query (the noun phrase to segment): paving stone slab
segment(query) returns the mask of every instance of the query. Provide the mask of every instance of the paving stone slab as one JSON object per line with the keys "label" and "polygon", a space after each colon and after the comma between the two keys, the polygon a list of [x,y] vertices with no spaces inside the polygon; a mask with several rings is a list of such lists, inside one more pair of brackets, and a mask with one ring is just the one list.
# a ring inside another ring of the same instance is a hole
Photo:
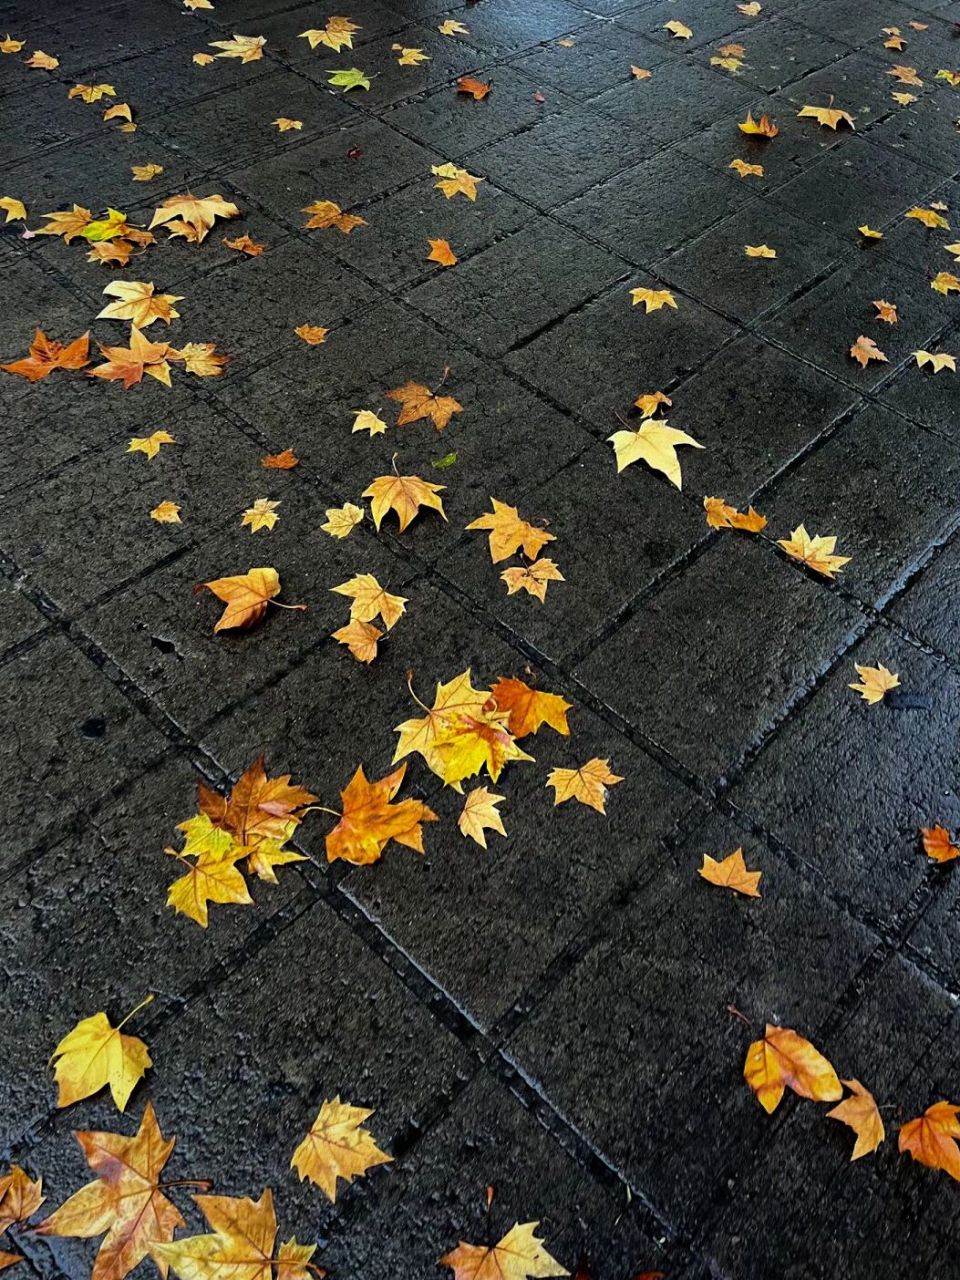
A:
{"label": "paving stone slab", "polygon": [[[676,853],[676,866],[663,869],[637,894],[596,945],[508,1042],[505,1050],[523,1073],[547,1091],[561,1112],[654,1206],[691,1235],[699,1234],[707,1207],[729,1201],[729,1185],[768,1143],[768,1119],[742,1080],[742,1066],[750,1034],[727,1009],[732,1004],[755,1024],[781,1019],[814,1035],[877,944],[872,935],[840,912],[771,851],[728,822],[709,817],[693,829]],[[764,870],[760,899],[745,899],[706,883],[696,875],[705,854],[724,855],[742,845],[747,864]],[[803,952],[814,946],[821,962],[814,968],[784,964],[784,956]]]}
{"label": "paving stone slab", "polygon": [[351,66],[355,64],[363,67],[365,63],[359,52],[369,41],[399,32],[407,23],[395,10],[374,0],[365,0],[362,15],[357,8],[354,20],[361,28],[353,34],[353,49],[344,49],[338,54],[322,45],[312,49],[308,39],[301,34],[307,30],[324,26],[325,16],[319,13],[315,5],[309,4],[283,8],[274,5],[275,11],[259,19],[256,32],[265,36],[270,53],[285,64],[294,66],[314,78],[315,69]]}
{"label": "paving stone slab", "polygon": [[16,95],[18,126],[16,130],[5,130],[0,139],[0,163],[6,165],[64,143],[75,142],[87,135],[108,128],[101,120],[103,109],[110,101],[105,99],[103,105],[83,103],[80,99],[69,100],[67,86],[55,81],[39,84],[34,82],[25,84],[23,90]]}
{"label": "paving stone slab", "polygon": [[[853,53],[787,86],[783,91],[783,97],[795,104],[798,111],[805,105],[840,107],[853,117],[857,131],[861,129],[897,108],[890,96],[891,91],[899,86],[886,74],[887,68],[884,62],[871,51]],[[815,119],[807,119],[803,122],[811,129],[822,129]],[[847,128],[844,123],[837,128]]]}
{"label": "paving stone slab", "polygon": [[[702,0],[695,4],[678,4],[676,0],[656,0],[619,15],[619,23],[669,47],[683,53],[719,39],[743,25],[743,19],[736,9],[720,0]],[[689,38],[678,37],[665,28],[665,23],[674,20],[682,21],[693,32]]]}
{"label": "paving stone slab", "polygon": [[624,279],[630,270],[622,258],[582,240],[577,234],[540,217],[516,233],[474,256],[455,271],[442,272],[407,295],[408,302],[447,329],[461,328],[468,342],[487,355],[500,355],[609,287],[615,280]]}
{"label": "paving stone slab", "polygon": [[951,175],[956,171],[956,150],[958,133],[956,128],[957,108],[955,100],[941,94],[928,94],[904,110],[894,112],[871,127],[868,136],[870,141],[877,142],[894,152]]}
{"label": "paving stone slab", "polygon": [[[899,412],[922,423],[930,429],[955,441],[960,435],[960,410],[955,393],[951,394],[949,386],[935,380],[938,376],[918,367],[914,360],[908,360],[906,366],[878,392],[882,401]],[[949,330],[937,341],[932,344],[932,350],[937,353],[954,353],[960,356],[960,337],[955,330]]]}
{"label": "paving stone slab", "polygon": [[499,57],[509,53],[575,32],[589,21],[587,16],[575,6],[562,0],[477,0],[466,14],[460,7],[450,7],[437,15],[438,23],[449,17],[464,23],[470,32],[463,38],[490,55]]}
{"label": "paving stone slab", "polygon": [[713,56],[719,56],[719,48],[726,44],[741,44],[745,51],[736,76],[768,92],[780,90],[801,78],[830,65],[849,54],[849,47],[820,33],[811,32],[785,17],[778,17],[769,21],[741,27],[708,46],[701,46],[699,57],[706,60]]}
{"label": "paving stone slab", "polygon": [[[584,102],[630,80],[632,64],[653,70],[677,54],[618,24],[595,21],[577,31],[572,47],[553,40],[517,57],[512,64],[536,82],[544,92],[549,87]],[[591,6],[594,12],[604,12],[599,7]]]}
{"label": "paving stone slab", "polygon": [[854,0],[820,0],[812,4],[798,7],[794,20],[856,47],[882,48],[881,26],[897,26],[905,30],[909,21],[917,19],[916,6],[909,6],[897,0],[887,0],[879,23],[875,11],[863,7]]}
{"label": "paving stone slab", "polygon": [[952,660],[960,659],[960,645],[956,634],[955,621],[957,605],[960,600],[960,544],[955,537],[931,558],[930,562],[911,583],[904,594],[890,605],[888,616],[922,641],[943,653]]}
{"label": "paving stone slab", "polygon": [[598,112],[607,114],[634,130],[633,160],[642,158],[697,132],[723,114],[748,102],[756,91],[725,73],[686,59],[673,59],[658,66],[649,80],[631,80],[592,99],[589,105]]}
{"label": "paving stone slab", "polygon": [[[840,662],[815,695],[764,748],[731,793],[732,800],[761,822],[830,884],[833,893],[873,920],[889,923],[908,911],[912,895],[930,877],[930,862],[920,847],[919,828],[939,822],[952,829],[958,822],[954,753],[958,677],[947,665],[879,628],[871,633]],[[882,665],[899,674],[902,689],[897,697],[872,708],[847,686],[857,679],[855,664]]]}
{"label": "paving stone slab", "polygon": [[670,581],[581,663],[576,674],[594,694],[695,773],[711,783],[729,769],[784,716],[787,708],[811,688],[817,676],[867,623],[859,610],[783,565],[761,541],[724,535],[681,576]]}
{"label": "paving stone slab", "polygon": [[1,580],[0,585],[0,651],[5,652],[14,645],[21,643],[40,633],[47,625],[47,619],[16,586],[7,580]]}

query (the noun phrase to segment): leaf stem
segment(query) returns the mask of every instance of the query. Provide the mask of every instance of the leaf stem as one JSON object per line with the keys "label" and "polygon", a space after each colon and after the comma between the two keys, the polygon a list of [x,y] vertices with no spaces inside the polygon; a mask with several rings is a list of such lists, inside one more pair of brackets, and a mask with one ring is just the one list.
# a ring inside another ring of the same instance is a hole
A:
{"label": "leaf stem", "polygon": [[118,1031],[136,1014],[154,1001],[154,996],[151,992],[143,1000],[127,1013],[127,1015],[117,1024],[116,1031]]}

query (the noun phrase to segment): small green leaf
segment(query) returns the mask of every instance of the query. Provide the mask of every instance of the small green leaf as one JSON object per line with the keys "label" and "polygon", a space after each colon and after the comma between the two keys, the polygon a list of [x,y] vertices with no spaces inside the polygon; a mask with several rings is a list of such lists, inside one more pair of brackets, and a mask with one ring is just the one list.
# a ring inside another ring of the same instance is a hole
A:
{"label": "small green leaf", "polygon": [[91,242],[107,241],[121,234],[121,229],[126,223],[126,214],[108,207],[106,219],[95,220],[90,222],[80,231],[80,235]]}
{"label": "small green leaf", "polygon": [[341,87],[344,92],[356,88],[370,89],[371,83],[365,73],[356,68],[335,71],[328,73],[329,85],[337,87]]}
{"label": "small green leaf", "polygon": [[443,470],[452,466],[458,461],[458,453],[454,451],[430,463],[434,469]]}

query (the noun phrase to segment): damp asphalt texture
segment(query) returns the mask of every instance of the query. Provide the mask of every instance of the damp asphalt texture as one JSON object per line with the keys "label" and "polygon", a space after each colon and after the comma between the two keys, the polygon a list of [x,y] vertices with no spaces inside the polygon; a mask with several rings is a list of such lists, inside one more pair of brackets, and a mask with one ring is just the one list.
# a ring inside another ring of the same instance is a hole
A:
{"label": "damp asphalt texture", "polygon": [[[212,1179],[223,1195],[275,1193],[281,1233],[320,1243],[316,1259],[342,1280],[442,1277],[437,1260],[460,1240],[491,1244],[515,1222],[536,1220],[552,1254],[572,1272],[585,1254],[596,1280],[660,1271],[670,1280],[895,1280],[960,1272],[960,1189],[897,1152],[897,1127],[941,1098],[960,1102],[960,879],[922,854],[921,826],[960,827],[960,414],[957,375],[918,370],[915,349],[960,354],[959,298],[930,289],[959,234],[903,218],[917,204],[960,221],[960,93],[935,72],[960,67],[960,3],[766,0],[755,18],[728,0],[485,0],[451,10],[440,0],[345,0],[332,6],[229,0],[192,13],[172,1],[0,3],[0,28],[27,43],[0,61],[0,188],[39,215],[78,204],[145,224],[166,195],[219,193],[242,210],[198,246],[165,238],[122,271],[86,261],[86,245],[0,233],[0,360],[23,356],[34,330],[119,344],[125,326],[95,319],[110,279],[144,279],[183,298],[169,341],[212,341],[233,357],[224,377],[122,388],[62,371],[35,385],[0,374],[4,839],[0,845],[0,1155],[43,1177],[49,1210],[89,1179],[72,1129],[134,1130],[148,1099],[177,1145],[167,1176]],[[197,780],[224,790],[261,751],[271,773],[291,772],[332,808],[358,763],[374,778],[389,770],[397,724],[415,713],[405,673],[421,697],[468,666],[479,685],[516,675],[573,703],[568,739],[543,728],[496,784],[507,834],[482,851],[456,830],[460,799],[416,761],[403,788],[436,808],[423,856],[393,844],[374,867],[326,864],[326,815],[308,816],[296,839],[307,860],[254,887],[255,907],[213,907],[207,932],[165,906],[176,824],[194,812]],[[767,1021],[796,1028],[882,1103],[888,1136],[878,1153],[851,1164],[852,1133],[792,1094],[768,1117],[741,1078],[745,1048]],[[74,1022],[103,1008],[115,1022],[150,991],[156,1000],[127,1028],[147,1040],[155,1064],[120,1117],[104,1094],[58,1113],[48,1055]],[[369,1128],[395,1160],[342,1190],[334,1206],[288,1165],[324,1097],[374,1109]],[[563,572],[544,602],[507,593],[481,534],[464,532],[493,496],[555,533],[548,551]],[[393,517],[336,542],[320,530],[326,508],[357,501],[396,454],[399,469],[443,485],[447,522],[426,511],[400,536]],[[683,492],[640,463],[618,476],[607,439],[641,391],[670,395],[669,420],[706,447],[681,450]],[[347,606],[329,587],[366,571],[410,602],[374,664],[364,667],[330,638]],[[297,613],[275,610],[254,630],[213,635],[219,604],[196,583],[273,564]],[[410,379],[434,386],[465,406],[441,436],[426,422],[371,437],[349,433],[358,408],[396,419],[386,391]],[[88,1277],[98,1244],[13,1233],[22,1277]],[[621,775],[602,816],[573,802],[555,810],[545,773],[595,757]],[[789,560],[776,544],[801,522],[851,560],[832,583]],[[698,866],[739,847],[763,876],[759,901],[705,885]],[[126,135],[66,91],[73,83],[112,83],[139,127]],[[769,523],[757,537],[707,527],[703,495],[758,507]],[[236,32],[267,37],[263,60],[196,66],[191,55]],[[302,206],[329,199],[367,220],[354,234],[303,230]],[[343,11],[359,26],[352,51],[311,50],[300,33]],[[901,689],[873,708],[849,689],[857,662],[898,672]],[[475,204],[437,192],[430,167],[450,161],[482,178]],[[276,530],[251,536],[239,516],[259,496],[281,501]],[[374,74],[370,91],[332,92],[327,72],[352,65]],[[801,105],[848,109],[856,131],[796,119]],[[679,306],[645,316],[629,288],[670,288]],[[779,137],[761,144],[736,129],[748,109],[776,120]],[[177,439],[151,462],[126,444],[161,428]],[[846,351],[864,333],[889,357],[862,370]],[[426,261],[428,238],[448,238],[460,260],[451,270]],[[292,472],[263,471],[261,456],[292,446],[302,463]],[[484,103],[454,93],[464,73],[494,84]],[[182,525],[158,525],[148,514],[163,499],[182,505]],[[222,245],[244,231],[268,248],[253,260]],[[738,74],[710,64],[724,44],[744,45]],[[329,327],[326,344],[307,348],[292,331],[302,323]],[[431,61],[400,68],[393,45],[426,49]],[[61,59],[53,73],[22,66],[35,48]],[[164,166],[150,185],[132,182],[131,164]],[[916,66],[923,86],[897,84],[893,64]],[[897,304],[897,326],[875,320],[875,299]],[[765,171],[743,179],[727,166],[737,156]],[[885,49],[883,27],[900,27],[907,48]],[[777,260],[747,259],[745,244],[775,247]],[[673,17],[694,30],[684,42],[662,28]],[[439,35],[449,16],[469,33]]]}

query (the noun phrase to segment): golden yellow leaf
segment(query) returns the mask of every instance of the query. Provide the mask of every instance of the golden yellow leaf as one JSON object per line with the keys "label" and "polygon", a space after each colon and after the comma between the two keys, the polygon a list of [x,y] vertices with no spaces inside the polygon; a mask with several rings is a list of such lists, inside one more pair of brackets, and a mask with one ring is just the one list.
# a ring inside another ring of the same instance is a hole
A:
{"label": "golden yellow leaf", "polygon": [[157,430],[148,437],[135,437],[130,440],[127,452],[143,452],[149,460],[157,456],[162,445],[175,443],[175,438],[164,430]]}
{"label": "golden yellow leaf", "polygon": [[824,107],[818,107],[806,105],[798,112],[798,118],[815,118],[821,126],[836,130],[841,121],[846,123],[851,129],[855,129],[855,122],[849,112],[839,109]]}
{"label": "golden yellow leaf", "polygon": [[431,60],[429,55],[427,55],[424,49],[415,47],[405,47],[398,43],[394,43],[391,48],[399,53],[397,60],[398,66],[419,66],[423,61]]}
{"label": "golden yellow leaf", "polygon": [[427,261],[433,261],[443,266],[454,266],[458,260],[449,243],[446,239],[427,239],[430,247],[430,252],[427,256]]}
{"label": "golden yellow leaf", "polygon": [[482,179],[451,163],[431,166],[432,174],[441,179],[433,185],[442,192],[448,200],[458,194],[462,194],[471,201],[475,201],[477,196],[477,185]]}
{"label": "golden yellow leaf", "polygon": [[25,41],[18,40],[12,37],[7,33],[4,39],[0,40],[0,53],[5,54],[12,54],[18,52],[24,47]]}
{"label": "golden yellow leaf", "polygon": [[204,52],[197,52],[192,55],[192,60],[196,65],[205,66],[211,65],[214,61],[214,56]]}
{"label": "golden yellow leaf", "polygon": [[931,288],[947,297],[951,292],[960,292],[960,279],[955,274],[941,270],[931,281]]}
{"label": "golden yellow leaf", "polygon": [[369,410],[353,411],[355,415],[351,433],[367,430],[371,437],[385,433],[387,429],[387,423],[374,412]]}
{"label": "golden yellow leaf", "polygon": [[463,407],[453,396],[439,396],[424,385],[409,381],[386,393],[387,398],[401,404],[402,408],[397,420],[398,427],[428,418],[432,421],[438,433],[443,431],[450,421],[453,414],[462,412]]}
{"label": "golden yellow leaf", "polygon": [[765,244],[755,246],[747,244],[744,248],[745,256],[755,258],[775,259],[778,256],[775,250]]}
{"label": "golden yellow leaf", "polygon": [[103,290],[104,295],[118,299],[102,309],[97,315],[97,319],[112,319],[130,321],[139,328],[145,328],[158,319],[168,324],[179,316],[173,305],[183,297],[176,295],[154,293],[155,287],[153,283],[140,281],[115,281],[107,285]]}
{"label": "golden yellow leaf", "polygon": [[898,82],[914,86],[922,86],[923,82],[918,75],[916,68],[900,65],[895,65],[887,70],[886,74],[895,78]]}
{"label": "golden yellow leaf", "polygon": [[469,28],[462,23],[456,20],[447,18],[437,28],[440,34],[446,36],[461,35],[465,35],[469,34]]}
{"label": "golden yellow leaf", "polygon": [[23,203],[18,199],[11,197],[0,197],[0,210],[5,211],[5,223],[16,220],[26,220],[27,212]]}
{"label": "golden yellow leaf", "polygon": [[41,215],[49,220],[47,224],[36,231],[36,235],[52,235],[59,236],[68,244],[75,238],[81,235],[93,218],[90,210],[74,204],[70,210],[57,211]]}
{"label": "golden yellow leaf", "polygon": [[[214,633],[227,629],[248,627],[261,619],[266,612],[268,604],[279,594],[281,587],[277,571],[271,567],[257,567],[249,570],[246,574],[212,580],[202,584],[226,604],[226,608],[214,627]],[[282,605],[286,609],[302,610],[307,607],[303,605]]]}
{"label": "golden yellow leaf", "polygon": [[898,319],[897,306],[883,299],[877,299],[871,304],[875,306],[877,313],[875,319],[891,324],[898,324]]}
{"label": "golden yellow leaf", "polygon": [[735,170],[741,178],[748,176],[756,176],[760,177],[764,176],[764,170],[762,165],[748,163],[738,158],[736,158],[730,162],[728,167]]}
{"label": "golden yellow leaf", "polygon": [[455,717],[482,713],[491,696],[490,691],[473,689],[469,668],[445,684],[438,681],[433,708],[427,708],[416,699],[418,703],[427,714],[422,718],[416,718],[405,721],[394,729],[400,736],[393,760],[393,764],[414,752],[419,753],[436,773],[435,744]]}
{"label": "golden yellow leaf", "polygon": [[934,861],[940,863],[954,860],[960,856],[960,848],[953,841],[949,833],[943,826],[938,824],[930,828],[921,828],[921,834],[923,847],[926,854]]}
{"label": "golden yellow leaf", "polygon": [[957,1117],[960,1107],[945,1101],[939,1101],[933,1105],[921,1116],[903,1125],[900,1131],[898,1143],[900,1152],[907,1152],[918,1162],[932,1168],[942,1170],[955,1180],[960,1181],[960,1150],[955,1139],[960,1138],[960,1121]]}
{"label": "golden yellow leaf", "polygon": [[676,19],[671,19],[663,24],[663,29],[667,30],[673,38],[684,39],[690,39],[693,35],[693,31],[681,21]]}
{"label": "golden yellow leaf", "polygon": [[496,782],[506,764],[513,761],[532,762],[533,758],[521,749],[507,728],[509,715],[485,704],[481,709],[473,711],[453,711],[449,708],[444,709],[441,726],[433,741],[430,751],[422,753],[432,771],[459,792],[463,780],[485,769],[492,781]]}
{"label": "golden yellow leaf", "polygon": [[327,521],[321,526],[321,530],[338,539],[342,539],[348,536],[363,519],[364,514],[363,509],[350,502],[339,508],[331,508],[326,510]]}
{"label": "golden yellow leaf", "polygon": [[891,36],[882,43],[885,48],[901,51],[906,47],[906,40],[901,36],[896,34]]}
{"label": "golden yellow leaf", "polygon": [[914,206],[904,215],[905,219],[917,220],[927,227],[934,228],[950,229],[950,224],[941,214],[932,209]]}
{"label": "golden yellow leaf", "polygon": [[392,1157],[380,1150],[371,1135],[361,1126],[374,1112],[370,1109],[357,1107],[342,1102],[338,1096],[331,1100],[325,1100],[311,1128],[294,1152],[291,1164],[302,1180],[307,1178],[321,1189],[331,1202],[335,1202],[338,1178],[350,1183],[354,1178],[365,1175],[370,1168],[392,1161]]}
{"label": "golden yellow leaf", "polygon": [[732,73],[736,73],[743,64],[740,58],[732,56],[719,56],[715,55],[710,57],[710,65],[719,67]]}
{"label": "golden yellow leaf", "polygon": [[539,1221],[516,1225],[494,1246],[479,1246],[460,1242],[458,1247],[440,1259],[440,1265],[451,1268],[454,1273],[454,1280],[531,1280],[531,1278],[565,1276],[569,1274],[543,1247],[543,1240],[534,1235]]}
{"label": "golden yellow leaf", "polygon": [[533,563],[519,567],[510,567],[501,572],[500,577],[507,586],[507,594],[512,595],[522,590],[544,603],[548,586],[551,581],[566,581],[558,567],[552,559],[541,557]]}
{"label": "golden yellow leaf", "polygon": [[105,1013],[101,1012],[80,1021],[58,1044],[51,1056],[59,1091],[57,1105],[61,1108],[93,1095],[108,1084],[115,1105],[122,1113],[138,1081],[152,1064],[146,1044],[137,1037],[121,1034],[121,1027],[154,997],[149,996],[121,1020],[116,1028],[111,1025]]}
{"label": "golden yellow leaf", "polygon": [[168,197],[155,212],[150,224],[150,228],[176,220],[192,230],[198,243],[205,239],[217,218],[231,219],[239,216],[239,210],[236,205],[225,200],[218,193],[201,199],[187,194]]}
{"label": "golden yellow leaf", "polygon": [[631,65],[630,69],[632,78],[639,80],[645,80],[651,78],[653,72],[647,69],[639,67],[635,65]]}
{"label": "golden yellow leaf", "polygon": [[881,1116],[873,1095],[855,1078],[841,1081],[851,1091],[851,1095],[826,1113],[829,1118],[833,1118],[849,1126],[857,1136],[850,1161],[856,1160],[875,1151],[884,1140],[885,1131]]}
{"label": "golden yellow leaf", "polygon": [[299,38],[307,39],[309,44],[312,49],[322,44],[336,52],[340,52],[344,48],[353,48],[352,37],[355,32],[362,28],[346,17],[338,16],[328,18],[324,28],[316,29],[309,29],[301,33]]}
{"label": "golden yellow leaf", "polygon": [[352,618],[350,622],[332,633],[332,638],[348,648],[353,657],[364,663],[371,663],[377,656],[379,642],[383,637],[384,633],[371,623]]}
{"label": "golden yellow leaf", "polygon": [[116,265],[122,267],[126,265],[132,254],[134,245],[123,239],[93,244],[87,256],[87,261],[98,262],[102,265]]}
{"label": "golden yellow leaf", "polygon": [[648,418],[636,431],[620,430],[608,437],[615,450],[618,473],[637,461],[642,461],[655,470],[664,474],[679,490],[682,486],[681,470],[676,451],[679,446],[685,445],[700,449],[705,448],[687,433],[670,427],[666,420]]}
{"label": "golden yellow leaf", "polygon": [[329,328],[305,324],[296,327],[294,331],[304,342],[311,346],[320,345],[324,343],[329,332]]}
{"label": "golden yellow leaf", "polygon": [[678,304],[670,290],[655,290],[642,287],[630,289],[631,299],[633,305],[643,304],[647,314],[657,311],[665,306],[678,310]]}
{"label": "golden yellow leaf", "polygon": [[253,902],[243,876],[236,863],[248,855],[248,850],[228,832],[214,827],[207,815],[202,814],[179,826],[188,832],[188,841],[181,853],[169,847],[164,852],[180,861],[187,871],[169,886],[167,900],[169,907],[193,920],[204,928],[208,927],[208,904],[249,905]]}
{"label": "golden yellow leaf", "polygon": [[342,815],[338,823],[326,836],[325,844],[328,861],[344,860],[356,865],[367,865],[379,860],[386,845],[392,840],[417,852],[423,853],[422,823],[438,820],[433,811],[419,800],[408,798],[394,803],[394,798],[402,783],[407,768],[405,763],[381,780],[369,782],[361,765],[341,794]]}
{"label": "golden yellow leaf", "polygon": [[253,505],[244,511],[241,521],[243,527],[249,526],[252,534],[262,530],[272,530],[279,520],[278,507],[280,502],[262,498],[255,500]]}
{"label": "golden yellow leaf", "polygon": [[133,180],[139,182],[146,182],[150,181],[164,171],[164,166],[153,163],[148,163],[141,165],[135,165],[131,166],[131,171],[133,176]]}
{"label": "golden yellow leaf", "polygon": [[868,239],[880,239],[884,238],[883,234],[881,231],[870,228],[868,224],[864,224],[857,227],[861,235]]}
{"label": "golden yellow leaf", "polygon": [[956,372],[956,357],[946,353],[933,353],[923,350],[913,352],[918,367],[923,368],[929,365],[935,374],[945,368]]}
{"label": "golden yellow leaf", "polygon": [[708,525],[713,528],[732,528],[754,533],[761,531],[767,524],[766,517],[762,516],[751,506],[745,514],[725,502],[722,498],[705,496],[703,502]]}
{"label": "golden yellow leaf", "polygon": [[546,785],[555,789],[554,807],[573,799],[604,814],[608,787],[622,782],[624,777],[613,774],[610,770],[608,759],[593,758],[584,765],[574,769],[554,768],[548,777]]}
{"label": "golden yellow leaf", "polygon": [[161,502],[150,511],[151,518],[160,523],[182,523],[180,517],[181,506],[171,501],[167,500]]}
{"label": "golden yellow leaf", "polygon": [[208,42],[210,46],[222,50],[214,57],[221,58],[237,58],[246,63],[262,59],[266,38],[261,36],[247,36],[234,33],[232,39],[219,41]]}
{"label": "golden yellow leaf", "polygon": [[379,615],[388,631],[392,628],[404,613],[407,600],[386,591],[374,575],[366,573],[356,575],[351,579],[332,588],[332,592],[351,598],[350,617],[365,623],[373,622]]}
{"label": "golden yellow leaf", "polygon": [[778,126],[770,120],[766,113],[763,113],[758,121],[754,120],[749,110],[745,120],[737,125],[739,129],[743,134],[750,136],[756,136],[770,139],[776,136],[779,132]]}
{"label": "golden yellow leaf", "polygon": [[850,683],[848,687],[856,691],[868,704],[875,704],[882,701],[888,691],[900,685],[899,677],[881,664],[877,667],[863,666],[855,663],[855,669],[859,677],[859,681]]}
{"label": "golden yellow leaf", "polygon": [[890,96],[900,105],[908,105],[917,101],[916,96],[906,92],[899,92],[893,91]]}
{"label": "golden yellow leaf", "polygon": [[277,127],[279,132],[298,131],[302,130],[302,121],[284,117],[280,117],[271,122]]}
{"label": "golden yellow leaf", "polygon": [[571,48],[575,46],[576,42],[572,37],[565,37],[557,41],[558,45],[565,48]]}
{"label": "golden yellow leaf", "polygon": [[391,510],[396,513],[399,526],[398,531],[403,533],[417,515],[421,506],[436,510],[445,521],[447,518],[439,495],[446,487],[427,482],[416,476],[402,476],[395,474],[378,477],[363,492],[362,497],[371,499],[371,512],[375,526],[378,531],[385,515]]}
{"label": "golden yellow leaf", "polygon": [[232,239],[224,237],[223,242],[228,249],[246,254],[251,257],[261,256],[265,250],[266,245],[254,241],[248,234],[244,234]]}
{"label": "golden yellow leaf", "polygon": [[316,201],[300,210],[311,215],[304,225],[304,229],[328,229],[335,228],[345,235],[349,235],[358,226],[367,225],[365,219],[353,214],[345,213],[337,203],[330,201]]}
{"label": "golden yellow leaf", "polygon": [[555,535],[526,521],[520,517],[517,509],[491,497],[492,511],[477,518],[466,526],[466,530],[489,530],[488,544],[492,563],[497,563],[517,553],[521,548],[528,559],[536,559],[543,547],[549,542],[555,540]]}
{"label": "golden yellow leaf", "polygon": [[741,14],[752,17],[758,16],[762,9],[762,7],[758,0],[749,0],[745,3],[739,3],[735,6]]}
{"label": "golden yellow leaf", "polygon": [[835,1071],[829,1061],[815,1049],[813,1045],[794,1030],[767,1024],[764,1038],[753,1042],[748,1049],[743,1074],[764,1110],[771,1113],[778,1107],[787,1086],[799,1096],[817,1101],[833,1101],[841,1099],[843,1091]]}
{"label": "golden yellow leaf", "polygon": [[120,103],[112,106],[105,110],[102,116],[102,120],[106,122],[115,119],[122,119],[132,124],[132,110],[129,104],[125,103]]}
{"label": "golden yellow leaf", "polygon": [[852,558],[833,554],[837,541],[836,537],[809,536],[803,523],[793,530],[789,539],[778,540],[778,544],[789,556],[826,577],[831,578]]}
{"label": "golden yellow leaf", "polygon": [[79,96],[86,103],[90,104],[98,101],[105,96],[115,97],[116,91],[113,86],[105,83],[94,85],[89,85],[77,83],[68,92],[68,100]]}
{"label": "golden yellow leaf", "polygon": [[190,10],[213,10],[214,6],[210,0],[182,0],[184,7]]}
{"label": "golden yellow leaf", "polygon": [[217,354],[214,343],[189,343],[179,350],[171,348],[168,354],[170,360],[183,363],[186,371],[195,376],[204,377],[221,376],[224,367],[229,361],[230,357],[222,354]]}
{"label": "golden yellow leaf", "polygon": [[748,870],[745,865],[742,848],[738,848],[719,862],[708,855],[704,855],[703,865],[699,870],[700,876],[714,885],[728,888],[745,896],[760,897],[758,886],[763,872]]}
{"label": "golden yellow leaf", "polygon": [[888,358],[877,346],[873,339],[860,334],[849,350],[849,355],[859,363],[862,368],[866,368],[870,360],[881,362],[888,362]]}
{"label": "golden yellow leaf", "polygon": [[[168,1267],[184,1280],[271,1280],[273,1256],[277,1226],[271,1191],[266,1189],[257,1203],[249,1199],[224,1196],[198,1195],[193,1197],[213,1232],[153,1245],[152,1254],[163,1275]],[[292,1241],[284,1247],[290,1257],[299,1258],[302,1248]],[[293,1273],[289,1267],[286,1280],[304,1280],[307,1274],[301,1269]]]}
{"label": "golden yellow leaf", "polygon": [[660,403],[672,407],[672,400],[660,390],[652,393],[643,393],[636,398],[633,405],[640,410],[643,418],[649,418],[654,416]]}
{"label": "golden yellow leaf", "polygon": [[562,736],[570,736],[566,715],[572,706],[560,696],[535,690],[519,679],[501,677],[489,692],[499,711],[508,713],[507,729],[517,739],[536,732],[545,723]]}
{"label": "golden yellow leaf", "polygon": [[53,70],[59,66],[59,59],[53,56],[47,54],[41,50],[36,50],[29,58],[24,61],[24,65],[36,69]]}
{"label": "golden yellow leaf", "polygon": [[485,787],[476,787],[468,793],[457,822],[458,827],[464,836],[472,839],[483,848],[487,848],[485,832],[490,829],[506,837],[507,834],[496,806],[506,798],[490,791]]}
{"label": "golden yellow leaf", "polygon": [[943,79],[953,87],[960,86],[960,72],[955,71],[948,69],[939,69],[935,75],[935,79]]}

